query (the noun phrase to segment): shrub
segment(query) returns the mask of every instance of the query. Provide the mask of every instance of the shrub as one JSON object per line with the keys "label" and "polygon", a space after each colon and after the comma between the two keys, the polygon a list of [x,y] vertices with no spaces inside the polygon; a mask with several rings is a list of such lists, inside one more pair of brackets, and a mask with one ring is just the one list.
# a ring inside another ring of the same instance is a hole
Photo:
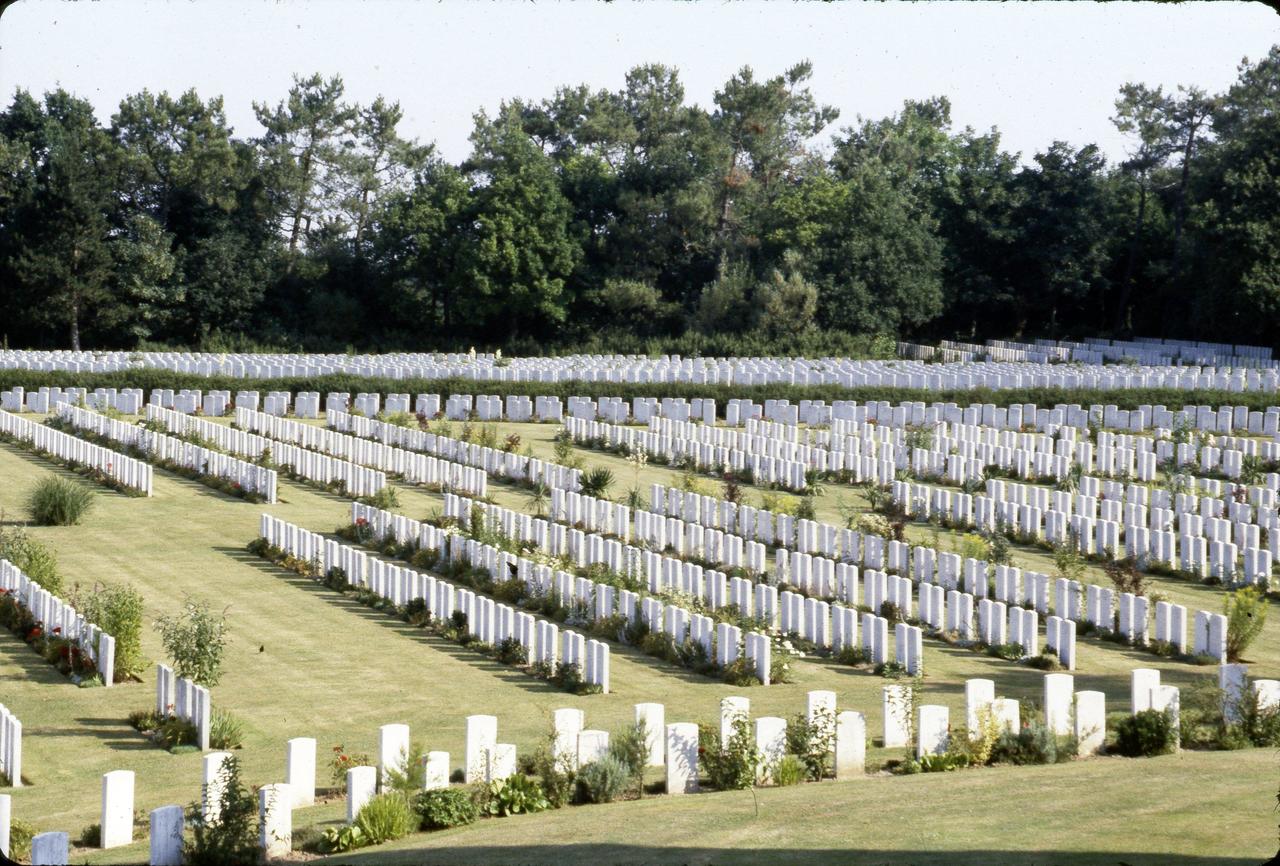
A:
{"label": "shrub", "polygon": [[20,861],[28,859],[30,855],[31,842],[37,832],[36,828],[28,822],[17,818],[11,818],[9,844],[9,856],[15,861]]}
{"label": "shrub", "polygon": [[581,474],[580,490],[582,494],[600,498],[604,497],[614,481],[614,473],[606,467],[596,467]]}
{"label": "shrub", "polygon": [[631,770],[622,760],[610,754],[600,758],[579,768],[577,775],[577,788],[580,801],[591,803],[606,803],[614,801],[621,795],[632,777]]}
{"label": "shrub", "polygon": [[328,853],[343,853],[371,844],[358,825],[345,825],[337,827],[329,827],[324,830],[321,842],[324,851]]}
{"label": "shrub", "polygon": [[1116,726],[1115,752],[1130,757],[1146,757],[1173,752],[1177,743],[1177,733],[1168,714],[1163,711],[1151,709],[1123,718]]}
{"label": "shrub", "polygon": [[361,500],[374,507],[383,510],[391,510],[399,508],[401,503],[398,494],[398,489],[389,483],[372,495],[364,497]]}
{"label": "shrub", "polygon": [[805,778],[811,781],[819,781],[830,772],[834,747],[835,719],[831,713],[822,711],[811,721],[804,712],[798,714],[788,721],[786,732],[786,744],[787,752],[801,762]]}
{"label": "shrub", "polygon": [[734,720],[728,741],[722,743],[718,727],[700,725],[699,750],[699,761],[706,773],[711,787],[722,790],[746,789],[753,786],[763,758],[756,746],[754,736],[747,719],[739,718]]}
{"label": "shrub", "polygon": [[142,672],[146,663],[142,654],[141,637],[143,622],[143,596],[128,584],[108,584],[98,588],[79,604],[86,618],[115,639],[115,677],[117,681]]}
{"label": "shrub", "polygon": [[1240,660],[1246,650],[1262,632],[1268,609],[1266,596],[1255,587],[1250,586],[1237,591],[1224,599],[1224,612],[1228,619],[1227,642],[1228,661],[1235,662]]}
{"label": "shrub", "polygon": [[359,828],[368,844],[375,845],[401,838],[414,830],[419,822],[409,801],[403,794],[397,791],[393,791],[376,795],[367,801],[356,816],[354,826]]}
{"label": "shrub", "polygon": [[329,764],[331,779],[334,784],[340,786],[345,785],[348,771],[355,767],[373,765],[368,755],[363,753],[347,753],[344,746],[340,744],[333,747],[332,754]]}
{"label": "shrub", "polygon": [[421,792],[414,801],[414,809],[420,819],[421,830],[445,829],[474,823],[477,816],[477,808],[471,797],[463,790],[448,788]]}
{"label": "shrub", "polygon": [[223,795],[206,821],[202,804],[194,803],[188,807],[192,832],[184,841],[184,862],[189,866],[251,866],[259,862],[260,855],[257,820],[258,806],[254,794],[247,789],[241,781],[239,759],[233,757],[225,760],[219,773],[219,782]]}
{"label": "shrub", "polygon": [[485,814],[496,817],[504,817],[510,815],[543,811],[550,808],[550,803],[539,784],[525,775],[517,773],[505,779],[491,782],[480,790],[480,810]]}
{"label": "shrub", "polygon": [[7,529],[0,525],[0,559],[6,559],[52,594],[61,595],[63,587],[62,579],[57,569],[56,558],[50,550],[37,540],[29,536],[24,528],[19,526]]}
{"label": "shrub", "polygon": [[[626,767],[629,776],[638,791],[643,788],[643,778],[648,759],[647,731],[643,722],[639,722],[614,733],[609,740],[609,754],[620,761]],[[663,735],[662,731],[658,733],[659,737]]]}
{"label": "shrub", "polygon": [[83,828],[78,838],[74,839],[74,843],[77,847],[88,848],[97,848],[101,846],[101,825],[98,823],[94,823]]}
{"label": "shrub", "polygon": [[168,717],[159,723],[151,735],[156,743],[169,751],[181,746],[196,745],[198,735],[196,727],[189,721],[175,717]]}
{"label": "shrub", "polygon": [[772,770],[772,778],[775,784],[780,787],[796,785],[805,780],[808,775],[808,770],[804,761],[796,755],[785,753]]}
{"label": "shrub", "polygon": [[425,760],[427,752],[421,743],[412,743],[407,750],[401,750],[397,764],[387,768],[384,789],[401,793],[407,798],[411,798],[424,787],[426,776]]}
{"label": "shrub", "polygon": [[1016,732],[1005,732],[996,742],[991,753],[991,763],[1011,763],[1017,765],[1057,763],[1059,759],[1056,736],[1043,725],[1039,723],[1033,723]]}
{"label": "shrub", "polygon": [[47,476],[28,494],[27,507],[36,525],[49,526],[64,526],[78,524],[94,502],[92,491],[84,485],[56,476]]}
{"label": "shrub", "polygon": [[210,748],[217,750],[240,749],[243,745],[243,724],[241,720],[228,711],[221,709],[213,709],[210,715]]}
{"label": "shrub", "polygon": [[228,629],[225,614],[215,616],[205,602],[197,602],[187,597],[180,615],[160,617],[154,624],[173,663],[176,675],[206,686],[215,686],[220,678],[220,671]]}

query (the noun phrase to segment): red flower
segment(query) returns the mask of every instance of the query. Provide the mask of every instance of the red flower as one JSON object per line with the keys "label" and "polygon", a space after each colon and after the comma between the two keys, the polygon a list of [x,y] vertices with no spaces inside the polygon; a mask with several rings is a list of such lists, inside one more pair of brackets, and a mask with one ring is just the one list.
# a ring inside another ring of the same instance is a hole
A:
{"label": "red flower", "polygon": [[55,627],[52,631],[53,634],[60,634],[61,632],[61,627]]}

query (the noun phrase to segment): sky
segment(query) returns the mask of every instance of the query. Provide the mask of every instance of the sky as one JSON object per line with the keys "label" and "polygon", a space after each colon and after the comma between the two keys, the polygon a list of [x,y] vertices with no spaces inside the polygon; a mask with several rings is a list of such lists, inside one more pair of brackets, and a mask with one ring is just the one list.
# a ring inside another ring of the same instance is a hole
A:
{"label": "sky", "polygon": [[20,0],[0,17],[0,91],[6,104],[19,86],[39,94],[59,85],[90,101],[105,124],[123,96],[143,89],[223,95],[228,119],[240,137],[259,134],[251,103],[276,103],[285,96],[294,73],[341,74],[349,100],[366,103],[380,94],[400,102],[405,114],[401,134],[436,143],[442,156],[456,162],[468,156],[473,114],[514,96],[540,101],[565,84],[619,90],[629,67],[650,61],[678,67],[689,101],[711,108],[714,93],[738,68],[749,64],[759,76],[774,76],[802,58],[813,62],[812,92],[842,115],[833,128],[897,112],[904,100],[944,95],[951,99],[955,127],[1000,128],[1005,149],[1021,153],[1025,162],[1054,140],[1098,144],[1112,160],[1124,159],[1128,142],[1110,124],[1117,89],[1128,80],[1163,86],[1197,85],[1213,93],[1231,85],[1242,58],[1258,59],[1280,40],[1280,15],[1257,3],[946,3],[648,2],[431,2],[336,0],[111,0],[107,2]]}

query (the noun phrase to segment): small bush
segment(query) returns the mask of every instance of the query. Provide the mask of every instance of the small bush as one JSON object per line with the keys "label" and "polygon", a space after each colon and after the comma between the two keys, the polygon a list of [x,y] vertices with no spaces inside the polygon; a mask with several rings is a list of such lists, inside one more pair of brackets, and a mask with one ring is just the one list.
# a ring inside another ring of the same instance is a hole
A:
{"label": "small bush", "polygon": [[809,773],[804,762],[794,754],[785,754],[778,762],[772,771],[772,777],[775,784],[780,787],[796,785],[805,780]]}
{"label": "small bush", "polygon": [[424,788],[426,777],[425,759],[428,752],[421,743],[415,742],[410,744],[407,751],[402,749],[397,764],[387,768],[384,789],[397,792],[410,799]]}
{"label": "small bush", "polygon": [[156,743],[169,750],[182,746],[196,745],[198,735],[196,727],[189,721],[175,717],[169,717],[161,722],[156,728],[152,735]]}
{"label": "small bush", "polygon": [[598,498],[604,497],[614,481],[614,473],[606,467],[597,467],[582,473],[580,484],[580,490],[582,494]]}
{"label": "small bush", "polygon": [[722,743],[718,726],[700,725],[699,760],[702,769],[706,772],[711,787],[721,790],[734,790],[750,788],[754,785],[762,757],[755,744],[755,739],[748,721],[744,718],[734,719],[730,736],[727,742]]}
{"label": "small bush", "polygon": [[1177,733],[1168,714],[1162,711],[1152,709],[1142,711],[1134,715],[1123,718],[1116,726],[1115,752],[1130,757],[1147,757],[1169,753],[1175,750]]}
{"label": "small bush", "polygon": [[[324,853],[344,853],[370,844],[361,829],[355,825],[345,825],[336,827],[329,827],[324,830],[320,846]],[[298,835],[295,832],[295,848]]]}
{"label": "small bush", "polygon": [[10,823],[9,856],[15,861],[27,860],[30,856],[31,842],[37,832],[36,828],[28,822],[17,818],[12,818]]}
{"label": "small bush", "polygon": [[259,862],[260,854],[258,832],[258,806],[255,795],[241,782],[239,759],[232,756],[224,762],[218,778],[223,794],[220,802],[215,805],[207,822],[200,802],[188,806],[188,814],[193,816],[189,822],[192,832],[184,841],[184,862],[189,866],[253,866]]}
{"label": "small bush", "polygon": [[173,663],[176,675],[206,686],[214,686],[218,683],[228,629],[225,614],[218,615],[211,612],[207,603],[187,598],[179,616],[164,616],[155,621],[155,629],[160,632],[163,645]]}
{"label": "small bush", "polygon": [[463,790],[448,788],[421,792],[414,801],[414,809],[419,817],[421,829],[426,830],[446,829],[473,823],[477,817],[477,808],[471,797]]}
{"label": "small bush", "polygon": [[401,838],[414,830],[418,826],[419,821],[407,798],[399,792],[387,792],[372,797],[360,810],[355,819],[354,826],[358,827],[369,845],[375,845]]}
{"label": "small bush", "polygon": [[0,559],[6,559],[52,594],[61,596],[63,587],[62,579],[57,569],[56,558],[50,550],[37,540],[28,535],[25,529],[19,526],[7,529],[0,525]]}
{"label": "small bush", "polygon": [[528,777],[518,773],[503,780],[490,782],[480,790],[480,812],[495,817],[505,817],[511,815],[544,811],[551,806],[541,786]]}
{"label": "small bush", "polygon": [[1268,602],[1264,594],[1255,587],[1250,586],[1237,591],[1224,600],[1224,612],[1227,617],[1227,652],[1229,661],[1236,662],[1241,660],[1245,651],[1261,633],[1266,620],[1268,609]]}
{"label": "small bush", "polygon": [[34,523],[43,526],[64,526],[78,524],[93,504],[93,495],[90,489],[78,483],[56,476],[48,476],[37,484],[27,497],[27,507]]}
{"label": "small bush", "polygon": [[83,828],[79,836],[74,839],[74,843],[77,847],[88,848],[97,848],[101,846],[101,825],[98,823],[94,823]]}
{"label": "small bush", "polygon": [[86,618],[115,639],[115,664],[114,675],[117,680],[142,673],[146,665],[142,650],[141,639],[143,624],[143,597],[135,588],[125,584],[106,584],[98,588],[79,604]]}
{"label": "small bush", "polygon": [[992,763],[1009,763],[1017,765],[1042,764],[1052,764],[1058,762],[1057,737],[1041,723],[1033,723],[1016,732],[1007,732],[1001,735],[992,749],[990,759]]}
{"label": "small bush", "polygon": [[243,722],[227,710],[215,709],[210,713],[210,748],[218,750],[240,749],[243,745]]}
{"label": "small bush", "polygon": [[577,775],[577,787],[580,801],[591,803],[606,803],[614,801],[623,793],[632,777],[631,769],[620,759],[612,755],[605,755],[597,760],[587,764],[579,769]]}

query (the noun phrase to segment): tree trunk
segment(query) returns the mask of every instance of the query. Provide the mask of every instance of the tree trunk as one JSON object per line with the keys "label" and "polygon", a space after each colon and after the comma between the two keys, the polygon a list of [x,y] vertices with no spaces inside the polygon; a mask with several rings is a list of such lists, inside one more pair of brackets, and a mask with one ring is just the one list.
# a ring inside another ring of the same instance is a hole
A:
{"label": "tree trunk", "polygon": [[1186,205],[1186,190],[1189,183],[1189,173],[1195,137],[1198,124],[1193,123],[1190,127],[1187,141],[1184,151],[1182,170],[1176,205],[1173,244],[1171,259],[1171,268],[1170,285],[1176,285],[1180,274],[1180,243],[1185,219]]}
{"label": "tree trunk", "polygon": [[1122,279],[1120,296],[1113,324],[1113,332],[1119,334],[1125,327],[1126,314],[1131,294],[1136,264],[1137,252],[1143,235],[1147,194],[1146,178],[1140,180],[1140,198],[1135,223],[1134,235],[1130,245],[1123,279]]}
{"label": "tree trunk", "polygon": [[80,310],[79,297],[74,295],[71,303],[70,332],[71,349],[77,352],[81,350],[80,341],[79,320]]}

